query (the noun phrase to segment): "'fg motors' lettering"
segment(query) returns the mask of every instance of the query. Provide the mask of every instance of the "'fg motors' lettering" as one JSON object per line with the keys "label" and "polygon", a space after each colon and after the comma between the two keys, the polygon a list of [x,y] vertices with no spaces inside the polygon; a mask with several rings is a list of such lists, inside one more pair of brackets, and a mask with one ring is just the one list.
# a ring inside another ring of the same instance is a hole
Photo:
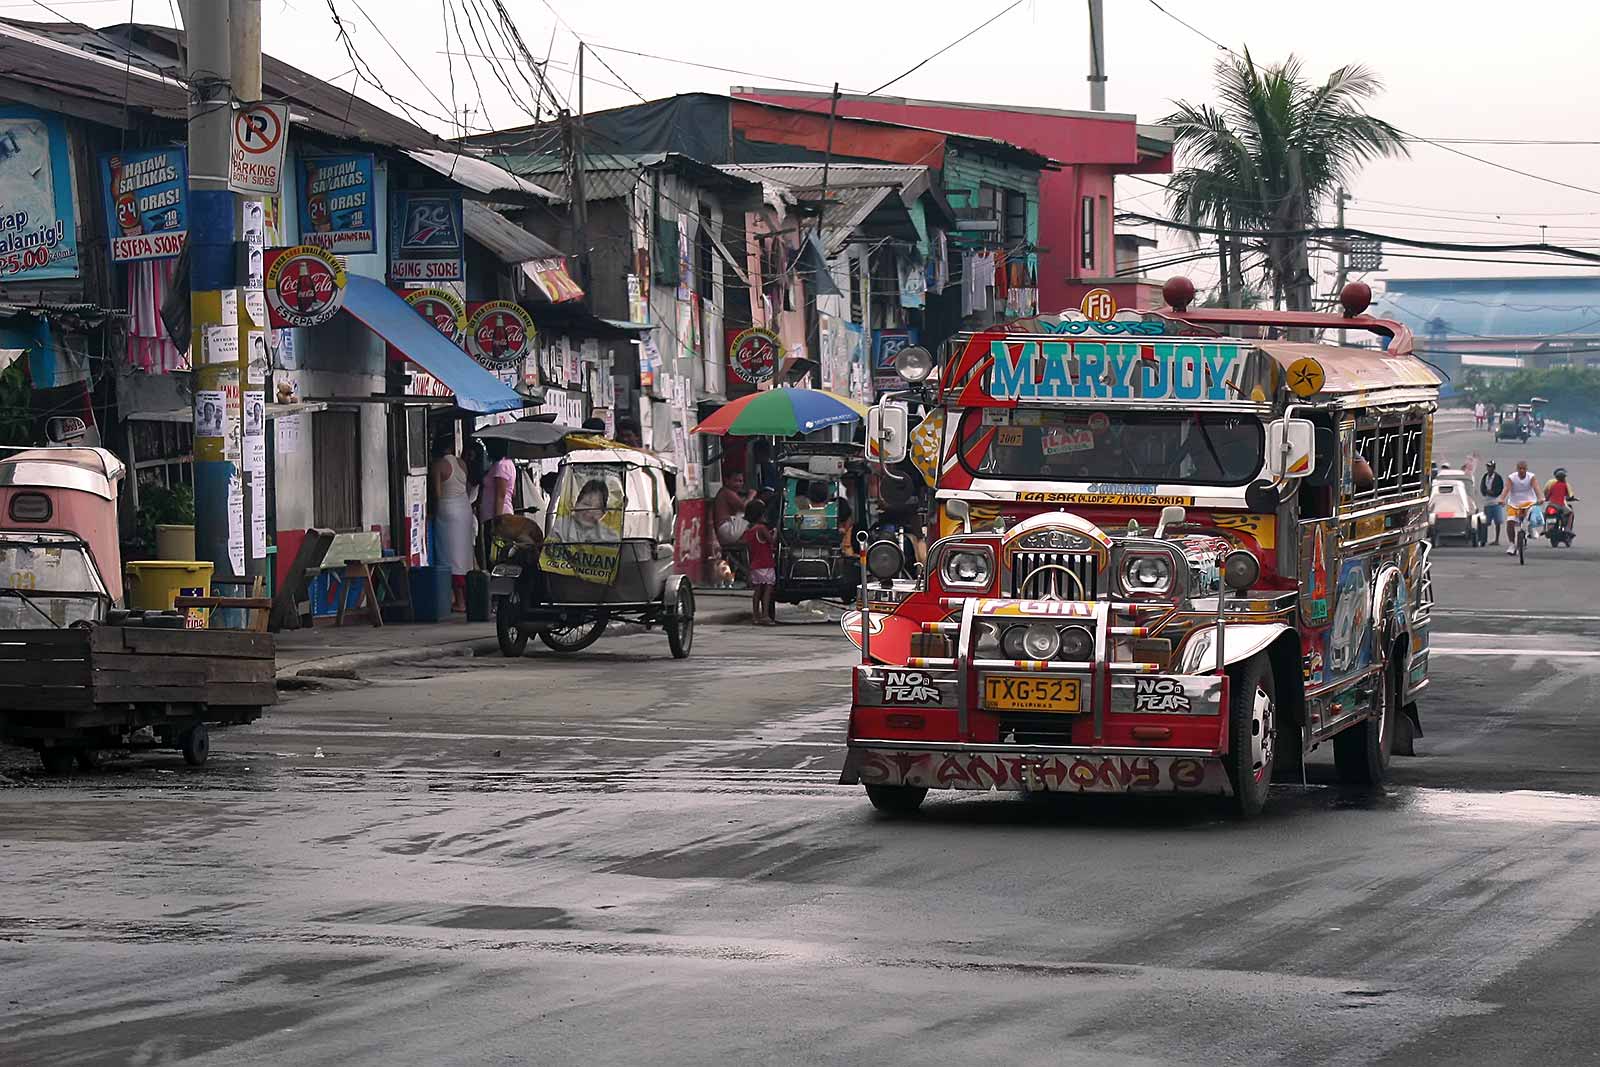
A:
{"label": "'fg motors' lettering", "polygon": [[1182,682],[1169,678],[1140,678],[1135,680],[1134,707],[1135,712],[1159,713],[1189,713],[1192,709],[1191,700]]}
{"label": "'fg motors' lettering", "polygon": [[994,361],[987,386],[990,396],[1002,399],[1156,399],[1222,401],[1241,398],[1237,389],[1230,385],[1230,374],[1243,368],[1241,349],[1233,344],[1036,341],[994,341],[989,348]]}
{"label": "'fg motors' lettering", "polygon": [[918,671],[900,671],[890,670],[885,672],[883,691],[884,704],[917,705],[937,703],[942,699],[941,690],[926,673]]}

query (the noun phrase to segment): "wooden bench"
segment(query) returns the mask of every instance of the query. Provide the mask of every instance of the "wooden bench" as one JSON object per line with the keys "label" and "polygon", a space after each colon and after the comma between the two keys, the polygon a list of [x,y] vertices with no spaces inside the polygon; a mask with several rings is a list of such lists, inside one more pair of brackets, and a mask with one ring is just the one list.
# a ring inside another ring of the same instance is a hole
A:
{"label": "wooden bench", "polygon": [[[249,622],[245,629],[255,632],[267,632],[270,614],[275,604],[275,599],[263,596],[264,582],[258,577],[253,580],[251,595],[245,596],[228,595],[179,596],[174,599],[174,607],[181,610],[196,609],[234,609],[246,611]],[[190,628],[203,628],[194,626],[194,618],[190,617]],[[215,584],[244,584],[228,582]]]}
{"label": "wooden bench", "polygon": [[[389,609],[408,622],[414,618],[408,559],[403,556],[384,556],[380,536],[374,532],[354,532],[334,535],[319,570],[335,576],[333,592],[337,599],[336,625],[343,627],[348,611],[366,616],[372,626],[384,626],[383,611]],[[349,587],[352,582],[358,582],[356,604],[349,604]]]}

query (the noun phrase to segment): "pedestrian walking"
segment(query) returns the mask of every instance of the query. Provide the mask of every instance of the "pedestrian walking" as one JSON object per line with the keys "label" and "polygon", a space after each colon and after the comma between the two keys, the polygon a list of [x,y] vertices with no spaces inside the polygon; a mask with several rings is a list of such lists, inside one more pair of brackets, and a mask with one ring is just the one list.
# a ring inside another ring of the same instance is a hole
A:
{"label": "pedestrian walking", "polygon": [[776,573],[775,545],[776,537],[773,529],[767,522],[767,506],[759,500],[753,500],[747,505],[744,516],[747,526],[742,537],[748,556],[750,585],[752,590],[752,625],[775,625],[774,608]]}
{"label": "pedestrian walking", "polygon": [[466,575],[472,566],[474,533],[475,527],[472,508],[468,498],[469,485],[467,465],[463,458],[454,452],[453,443],[449,437],[442,437],[436,442],[434,461],[430,468],[430,487],[433,491],[436,541],[443,564],[450,568],[452,592],[452,612],[465,611],[465,589]]}
{"label": "pedestrian walking", "polygon": [[1479,483],[1479,491],[1485,514],[1485,519],[1493,528],[1493,544],[1499,543],[1501,529],[1505,516],[1505,507],[1501,498],[1505,490],[1505,479],[1497,472],[1495,460],[1488,460],[1485,465],[1485,471]]}

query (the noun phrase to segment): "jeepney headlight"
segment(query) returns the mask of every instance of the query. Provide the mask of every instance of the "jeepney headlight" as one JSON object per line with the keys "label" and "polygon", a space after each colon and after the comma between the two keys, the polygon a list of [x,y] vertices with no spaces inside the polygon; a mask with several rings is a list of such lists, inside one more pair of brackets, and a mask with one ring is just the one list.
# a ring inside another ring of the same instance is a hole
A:
{"label": "jeepney headlight", "polygon": [[893,540],[884,539],[874,542],[867,550],[866,561],[868,572],[881,581],[888,581],[896,577],[901,571],[904,565],[904,555],[899,545]]}
{"label": "jeepney headlight", "polygon": [[1173,569],[1170,559],[1164,555],[1148,554],[1131,555],[1124,560],[1121,571],[1121,584],[1126,594],[1165,594],[1171,590],[1173,578]]}
{"label": "jeepney headlight", "polygon": [[1088,629],[1081,626],[1067,626],[1060,631],[1061,656],[1064,660],[1082,662],[1091,660],[1094,652],[1094,637]]}
{"label": "jeepney headlight", "polygon": [[993,580],[994,566],[992,554],[986,550],[963,548],[952,550],[945,555],[940,571],[941,581],[946,586],[977,587],[988,587]]}

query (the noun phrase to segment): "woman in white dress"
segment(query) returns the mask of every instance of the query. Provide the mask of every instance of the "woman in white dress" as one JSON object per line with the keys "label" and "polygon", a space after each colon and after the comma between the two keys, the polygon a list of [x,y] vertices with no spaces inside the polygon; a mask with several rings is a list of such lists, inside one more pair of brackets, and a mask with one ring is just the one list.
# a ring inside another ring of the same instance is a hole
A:
{"label": "woman in white dress", "polygon": [[449,566],[452,577],[452,611],[465,612],[465,576],[472,567],[474,535],[476,528],[472,506],[468,498],[468,481],[466,464],[461,457],[453,453],[450,440],[444,439],[435,448],[436,457],[430,469],[430,477],[435,503],[436,540],[442,563]]}

